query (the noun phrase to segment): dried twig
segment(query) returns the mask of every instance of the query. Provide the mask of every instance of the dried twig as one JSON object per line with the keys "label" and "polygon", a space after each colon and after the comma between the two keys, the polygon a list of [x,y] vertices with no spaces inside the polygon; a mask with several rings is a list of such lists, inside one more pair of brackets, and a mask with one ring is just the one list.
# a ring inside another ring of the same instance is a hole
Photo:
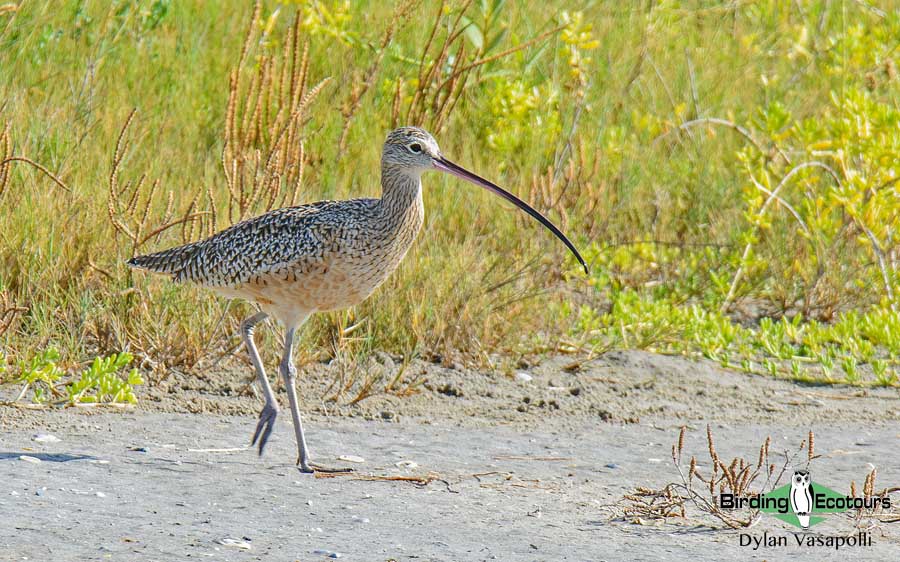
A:
{"label": "dried twig", "polygon": [[17,316],[27,311],[27,307],[18,306],[11,301],[6,291],[0,291],[0,336],[2,336],[12,325]]}
{"label": "dried twig", "polygon": [[12,162],[23,162],[28,164],[42,172],[57,185],[67,192],[71,192],[71,190],[64,182],[42,165],[26,157],[18,156],[13,156],[0,161],[0,195],[2,195],[4,189],[8,183],[8,172],[4,173],[4,169]]}
{"label": "dried twig", "polygon": [[491,63],[533,46],[560,32],[565,26],[555,27],[517,45],[491,55],[486,55],[482,49],[468,50],[462,37],[465,30],[464,17],[472,4],[472,0],[465,0],[447,25],[441,25],[445,20],[444,1],[439,4],[429,36],[420,55],[415,89],[405,110],[400,109],[402,94],[402,85],[399,80],[395,89],[393,118],[396,123],[400,114],[405,114],[405,123],[413,125],[426,126],[434,132],[438,132],[445,126],[461,98],[470,79],[476,71]]}
{"label": "dried twig", "polygon": [[[121,165],[129,149],[127,131],[136,116],[136,108],[129,114],[119,134],[112,157],[107,200],[107,211],[110,222],[117,234],[126,238],[130,244],[129,252],[131,256],[137,255],[141,249],[147,242],[173,227],[179,225],[193,224],[210,213],[206,211],[196,212],[195,207],[200,191],[178,219],[173,219],[175,203],[174,192],[168,191],[165,197],[165,207],[161,215],[151,212],[159,200],[158,195],[161,182],[157,179],[150,183],[148,189],[146,175],[142,175],[136,180],[126,181],[123,185],[120,181]],[[182,229],[182,242],[189,242],[193,234],[193,229]]]}

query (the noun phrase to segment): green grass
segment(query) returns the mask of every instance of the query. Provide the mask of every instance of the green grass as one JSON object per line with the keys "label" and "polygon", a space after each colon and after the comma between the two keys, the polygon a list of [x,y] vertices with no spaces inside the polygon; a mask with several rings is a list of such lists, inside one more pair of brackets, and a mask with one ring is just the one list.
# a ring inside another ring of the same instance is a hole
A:
{"label": "green grass", "polygon": [[[393,124],[421,124],[434,131],[446,155],[526,198],[554,218],[592,258],[592,276],[587,280],[551,236],[498,200],[447,177],[425,177],[426,226],[400,270],[369,300],[350,312],[320,315],[308,324],[301,347],[306,354],[364,354],[380,348],[406,355],[461,355],[473,361],[565,348],[639,347],[706,356],[739,369],[831,382],[896,385],[898,257],[900,115],[896,63],[900,18],[895,2],[871,9],[863,2],[567,2],[532,8],[520,2],[411,3],[408,11],[382,2],[263,2],[236,91],[240,100],[250,99],[257,65],[282,65],[289,28],[299,13],[299,45],[309,44],[307,88],[330,78],[291,130],[304,149],[300,201],[378,195],[380,143]],[[0,156],[27,156],[60,178],[70,193],[23,161],[0,167],[0,340],[9,370],[51,348],[60,350],[60,367],[69,371],[93,357],[127,350],[162,369],[212,360],[237,344],[237,324],[250,308],[224,302],[200,290],[133,273],[123,264],[131,255],[196,239],[236,219],[222,164],[232,69],[237,68],[252,11],[235,2],[68,1],[0,9],[0,131]],[[110,182],[117,139],[133,107],[139,110],[124,136],[116,178],[125,195],[110,208]],[[259,135],[238,145],[238,159],[273,148],[277,140],[264,127]],[[192,218],[138,244],[110,216],[145,233],[186,216]],[[290,188],[282,178],[271,191],[281,199],[289,198]],[[275,121],[277,99],[262,111],[262,123]],[[268,208],[262,199],[245,210],[252,215]],[[262,337],[267,354],[275,353],[272,335]],[[442,64],[432,73],[428,64],[441,55]],[[235,128],[246,132],[239,109]]]}

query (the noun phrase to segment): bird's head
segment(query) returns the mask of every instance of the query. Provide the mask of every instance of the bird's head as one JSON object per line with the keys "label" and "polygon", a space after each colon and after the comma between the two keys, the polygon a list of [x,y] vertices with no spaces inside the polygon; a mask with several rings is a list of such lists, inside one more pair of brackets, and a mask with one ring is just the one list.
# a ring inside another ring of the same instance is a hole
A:
{"label": "bird's head", "polygon": [[382,166],[399,168],[414,175],[419,175],[426,170],[433,168],[436,160],[442,157],[440,149],[434,137],[425,130],[415,127],[402,127],[394,130],[389,133],[384,145],[382,157]]}
{"label": "bird's head", "polygon": [[426,131],[417,127],[401,127],[389,132],[384,145],[382,157],[382,166],[385,173],[389,175],[400,173],[416,179],[426,170],[438,170],[458,177],[483,188],[509,201],[530,215],[548,229],[567,246],[583,267],[586,273],[590,273],[587,264],[573,244],[549,219],[510,192],[446,159],[443,155],[434,137]]}

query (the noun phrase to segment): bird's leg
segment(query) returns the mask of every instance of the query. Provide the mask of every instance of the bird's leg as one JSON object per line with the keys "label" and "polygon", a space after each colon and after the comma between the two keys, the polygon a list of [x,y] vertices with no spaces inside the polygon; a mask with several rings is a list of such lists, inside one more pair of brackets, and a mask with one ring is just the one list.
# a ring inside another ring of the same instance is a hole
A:
{"label": "bird's leg", "polygon": [[352,469],[346,468],[330,469],[310,462],[308,450],[303,430],[296,391],[296,368],[293,364],[292,358],[293,344],[296,328],[288,327],[285,337],[284,353],[280,368],[288,396],[298,448],[298,458],[297,463],[301,471],[306,473],[323,472],[352,472]]}
{"label": "bird's leg", "polygon": [[296,368],[293,364],[292,357],[295,327],[288,327],[285,334],[284,351],[282,361],[280,365],[280,371],[284,381],[289,400],[298,449],[298,463],[301,471],[309,473],[314,472],[310,466],[308,450],[302,426],[295,386],[296,380]]}
{"label": "bird's leg", "polygon": [[256,325],[266,319],[268,315],[263,312],[258,312],[242,322],[241,329],[242,337],[247,347],[252,362],[256,371],[258,380],[262,388],[265,399],[265,404],[260,414],[259,420],[251,442],[251,446],[259,442],[258,451],[261,456],[274,427],[279,409],[275,396],[267,378],[264,367],[254,341],[253,336]]}

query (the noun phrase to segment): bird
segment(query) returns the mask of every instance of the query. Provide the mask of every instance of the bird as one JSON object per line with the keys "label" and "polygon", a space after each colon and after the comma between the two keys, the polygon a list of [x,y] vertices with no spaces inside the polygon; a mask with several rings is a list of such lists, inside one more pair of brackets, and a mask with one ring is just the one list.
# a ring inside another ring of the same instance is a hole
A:
{"label": "bird", "polygon": [[427,171],[438,170],[469,181],[509,201],[533,217],[562,241],[588,274],[588,266],[572,242],[549,219],[510,192],[446,159],[432,135],[419,127],[401,127],[389,132],[383,145],[381,160],[381,197],[317,202],[276,209],[233,225],[205,239],[150,254],[135,256],[127,262],[129,266],[169,276],[174,282],[198,284],[228,298],[240,298],[256,304],[258,311],[242,321],[240,330],[265,399],[251,443],[262,456],[280,410],[253,338],[256,326],[271,317],[283,323],[285,330],[279,371],[286,388],[298,452],[297,465],[303,473],[333,470],[311,462],[296,395],[296,368],[291,360],[297,331],[312,314],[349,308],[365,300],[398,267],[422,227],[424,216],[421,176]]}
{"label": "bird", "polygon": [[813,501],[812,497],[813,487],[811,483],[809,471],[799,470],[794,472],[791,482],[790,495],[790,501],[791,507],[797,517],[802,529],[808,529],[810,526],[810,514],[813,509]]}

